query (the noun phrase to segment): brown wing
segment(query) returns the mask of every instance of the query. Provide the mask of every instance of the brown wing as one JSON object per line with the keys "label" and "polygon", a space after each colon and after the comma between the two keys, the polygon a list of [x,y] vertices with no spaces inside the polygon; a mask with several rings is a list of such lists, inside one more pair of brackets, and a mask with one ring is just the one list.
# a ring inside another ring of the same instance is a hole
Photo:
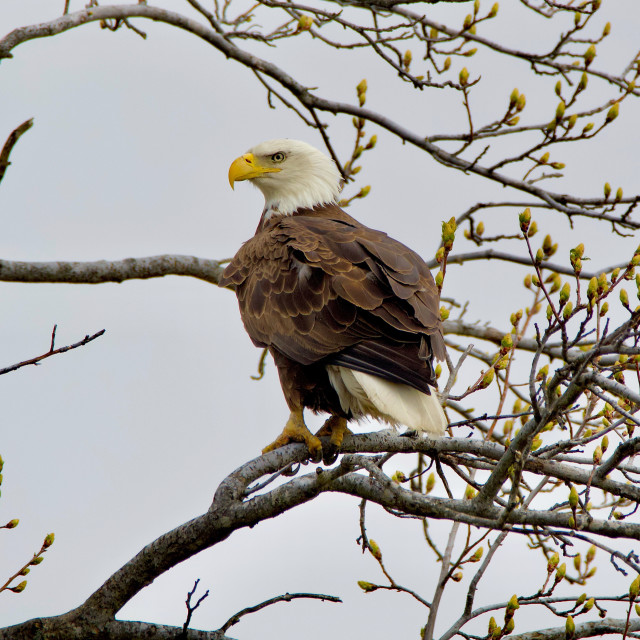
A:
{"label": "brown wing", "polygon": [[256,345],[274,348],[297,363],[308,365],[323,360],[369,373],[424,390],[427,383],[434,384],[431,357],[444,358],[444,344],[441,332],[438,292],[428,267],[417,254],[385,234],[363,226],[336,206],[328,206],[313,210],[308,210],[267,222],[240,250],[226,269],[221,284],[235,284],[242,318],[247,331]]}

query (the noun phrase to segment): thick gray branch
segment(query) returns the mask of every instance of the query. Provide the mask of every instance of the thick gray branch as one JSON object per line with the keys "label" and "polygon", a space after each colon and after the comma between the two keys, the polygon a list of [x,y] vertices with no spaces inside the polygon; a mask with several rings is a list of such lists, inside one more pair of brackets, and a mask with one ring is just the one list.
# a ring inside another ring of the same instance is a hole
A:
{"label": "thick gray branch", "polygon": [[109,261],[103,260],[92,262],[27,262],[0,260],[0,281],[14,282],[96,284],[108,282],[121,282],[131,279],[145,279],[170,275],[192,276],[214,284],[218,284],[223,268],[218,261],[183,255],[161,255],[141,258],[128,258],[123,260]]}

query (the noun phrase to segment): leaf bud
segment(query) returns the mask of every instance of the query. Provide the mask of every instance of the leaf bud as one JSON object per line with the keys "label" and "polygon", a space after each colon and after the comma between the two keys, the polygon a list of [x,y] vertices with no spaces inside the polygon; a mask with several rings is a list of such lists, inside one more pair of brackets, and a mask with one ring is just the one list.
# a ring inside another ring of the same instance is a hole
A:
{"label": "leaf bud", "polygon": [[23,567],[20,571],[18,575],[25,576],[29,574],[30,572],[30,571],[29,567]]}
{"label": "leaf bud", "polygon": [[575,607],[577,607],[584,603],[585,602],[587,598],[587,594],[585,593],[583,593],[576,599],[575,603]]}
{"label": "leaf bud", "polygon": [[584,55],[585,62],[585,66],[589,66],[593,61],[596,55],[596,50],[595,45],[591,44],[588,48]]}
{"label": "leaf bud", "polygon": [[428,493],[432,491],[435,486],[436,480],[434,472],[430,473],[427,479],[426,486],[426,492]]}
{"label": "leaf bud", "polygon": [[584,605],[583,609],[582,610],[583,612],[587,612],[591,610],[593,607],[595,603],[595,598],[591,597]]}
{"label": "leaf bud", "polygon": [[524,94],[520,94],[516,102],[516,112],[517,110],[519,112],[523,110],[526,104],[526,97]]}
{"label": "leaf bud", "polygon": [[511,314],[510,319],[511,324],[515,327],[519,322],[521,319],[523,315],[523,313],[522,309],[521,309],[516,312]]}
{"label": "leaf bud", "polygon": [[606,116],[605,120],[606,124],[612,121],[618,117],[619,113],[619,103],[615,102],[609,110]]}
{"label": "leaf bud", "polygon": [[542,367],[539,370],[536,376],[536,380],[539,381],[548,376],[549,369],[549,365],[547,364]]}
{"label": "leaf bud", "polygon": [[596,297],[598,288],[598,281],[595,276],[590,279],[587,289],[587,296],[589,300],[591,300]]}
{"label": "leaf bud", "polygon": [[570,640],[574,637],[575,633],[575,624],[572,616],[568,614],[565,626],[565,636],[566,640]]}
{"label": "leaf bud", "polygon": [[488,630],[489,634],[493,634],[493,633],[497,628],[497,624],[495,618],[492,616],[489,621],[488,626]]}
{"label": "leaf bud", "polygon": [[636,604],[634,606],[636,613],[636,615],[640,616],[640,605]]}
{"label": "leaf bud", "polygon": [[19,522],[19,519],[12,519],[6,524],[4,528],[8,529],[12,529],[18,526]]}
{"label": "leaf bud", "polygon": [[436,379],[439,379],[442,373],[442,366],[441,364],[437,364],[435,369],[435,373]]}
{"label": "leaf bud", "polygon": [[623,196],[623,189],[620,187],[616,190],[615,199],[616,202],[620,202],[622,200]]}
{"label": "leaf bud", "polygon": [[576,114],[572,114],[568,119],[566,123],[566,127],[568,131],[569,130],[572,129],[575,125],[577,121],[577,116]]}
{"label": "leaf bud", "polygon": [[459,571],[451,575],[451,579],[455,582],[460,582],[463,578],[463,573]]}
{"label": "leaf bud", "polygon": [[546,164],[548,161],[550,157],[550,153],[548,152],[546,152],[540,157],[539,162],[541,164]]}
{"label": "leaf bud", "polygon": [[494,17],[498,14],[499,8],[499,3],[495,2],[492,6],[488,15],[489,19]]}
{"label": "leaf bud", "polygon": [[514,88],[510,96],[509,107],[513,108],[517,102],[519,96],[519,92],[517,88]]}
{"label": "leaf bud", "polygon": [[581,15],[579,12],[574,12],[574,23],[575,27],[578,27],[580,23]]}
{"label": "leaf bud", "polygon": [[392,475],[391,479],[394,483],[398,484],[402,483],[406,481],[406,477],[404,473],[402,471],[398,470]]}
{"label": "leaf bud", "polygon": [[32,565],[37,565],[44,561],[44,557],[42,556],[34,556],[34,557],[30,562],[29,564]]}
{"label": "leaf bud", "polygon": [[374,558],[380,561],[382,557],[382,555],[378,545],[377,544],[373,539],[370,539],[368,543],[369,552],[370,551]]}
{"label": "leaf bud", "polygon": [[527,207],[523,212],[519,214],[519,221],[521,230],[525,233],[528,229],[531,221],[531,215],[530,208]]}
{"label": "leaf bud", "polygon": [[442,262],[444,258],[445,250],[443,246],[441,246],[437,251],[435,256],[436,260],[438,263],[442,263]]}
{"label": "leaf bud", "polygon": [[579,552],[573,559],[574,568],[578,571],[580,570],[581,564],[581,555]]}
{"label": "leaf bud", "polygon": [[561,97],[562,84],[560,80],[558,80],[555,86],[555,92],[558,97]]}
{"label": "leaf bud", "polygon": [[448,319],[450,314],[450,313],[449,309],[441,305],[440,310],[440,316],[443,321]]}
{"label": "leaf bud", "polygon": [[467,485],[466,489],[465,490],[464,497],[466,500],[470,500],[474,498],[476,494],[476,490],[470,485]]}
{"label": "leaf bud", "polygon": [[566,106],[564,102],[565,101],[560,101],[556,109],[556,113],[555,117],[557,122],[561,121],[564,115]]}
{"label": "leaf bud", "polygon": [[505,353],[510,350],[513,346],[513,341],[511,335],[512,334],[507,334],[502,338],[501,343],[501,353],[503,349]]}
{"label": "leaf bud", "polygon": [[600,446],[597,446],[594,451],[593,454],[593,460],[594,464],[600,464],[600,463],[602,459],[602,450]]}
{"label": "leaf bud", "polygon": [[633,600],[637,597],[639,592],[640,592],[640,575],[638,575],[633,581],[630,586],[629,589],[629,594],[631,599]]}
{"label": "leaf bud", "polygon": [[601,306],[599,315],[600,317],[604,317],[607,313],[609,309],[609,305],[608,302],[604,302]]}
{"label": "leaf bud", "polygon": [[483,555],[483,547],[479,547],[475,552],[469,559],[470,562],[479,562],[481,559]]}
{"label": "leaf bud", "polygon": [[515,627],[515,622],[513,618],[510,618],[505,624],[503,630],[503,635],[508,635],[512,633]]}
{"label": "leaf bud", "polygon": [[365,185],[367,186],[362,187],[358,195],[359,198],[363,198],[367,196],[370,192],[371,190],[371,186],[369,185]]}
{"label": "leaf bud", "polygon": [[532,284],[536,287],[540,287],[540,281],[537,275],[535,274],[533,274],[531,278]]}
{"label": "leaf bud", "polygon": [[581,76],[580,80],[578,84],[578,92],[580,92],[587,88],[588,80],[588,76],[586,72],[583,72]]}
{"label": "leaf bud", "polygon": [[495,372],[493,368],[489,368],[483,376],[479,388],[483,389],[488,387],[493,381],[495,376]]}
{"label": "leaf bud", "polygon": [[444,71],[446,71],[450,68],[451,64],[451,58],[449,57],[447,57],[444,62],[443,67]]}
{"label": "leaf bud", "polygon": [[524,279],[524,286],[528,289],[532,288],[531,287],[532,282],[532,278],[531,274],[527,274]]}
{"label": "leaf bud", "polygon": [[578,504],[579,498],[578,492],[577,491],[574,486],[571,486],[569,497],[569,503],[572,509],[575,509]]}
{"label": "leaf bud", "polygon": [[298,31],[309,30],[313,26],[315,21],[311,16],[306,15],[302,15],[298,21]]}
{"label": "leaf bud", "polygon": [[463,29],[465,29],[465,30],[469,28],[473,22],[473,17],[469,14],[467,14],[464,20],[463,25]]}
{"label": "leaf bud", "polygon": [[403,63],[405,70],[409,70],[412,60],[412,54],[411,50],[407,50],[404,55],[403,58]]}
{"label": "leaf bud", "polygon": [[557,552],[555,552],[548,558],[547,571],[548,573],[552,573],[558,565],[559,563],[559,556]]}
{"label": "leaf bud", "polygon": [[27,582],[28,581],[24,580],[17,585],[13,587],[9,587],[9,590],[13,592],[14,593],[19,593],[23,592],[27,585]]}
{"label": "leaf bud", "polygon": [[556,570],[556,574],[554,579],[556,583],[562,581],[564,578],[566,574],[566,563],[561,563]]}
{"label": "leaf bud", "polygon": [[54,533],[51,533],[46,536],[44,541],[43,543],[43,547],[46,548],[50,547],[53,544],[55,537]]}
{"label": "leaf bud", "polygon": [[462,53],[464,54],[461,54],[466,57],[472,57],[477,52],[477,48],[472,48]]}
{"label": "leaf bud", "polygon": [[435,282],[438,288],[441,289],[443,284],[444,275],[442,271],[441,270],[436,274],[435,281]]}
{"label": "leaf bud", "polygon": [[591,563],[594,559],[596,554],[596,547],[593,545],[591,545],[588,550],[586,556],[586,560],[587,564]]}
{"label": "leaf bud", "polygon": [[515,610],[520,608],[519,602],[516,594],[514,594],[507,604],[507,609]]}
{"label": "leaf bud", "polygon": [[484,224],[481,220],[477,225],[475,230],[477,235],[479,236],[483,235],[485,228]]}
{"label": "leaf bud", "polygon": [[368,593],[374,591],[378,588],[377,585],[375,585],[369,582],[365,581],[358,581],[357,583],[360,588],[366,593]]}
{"label": "leaf bud", "polygon": [[375,135],[372,135],[368,143],[365,148],[366,150],[372,149],[376,146],[377,142],[377,135],[373,134]]}
{"label": "leaf bud", "polygon": [[611,24],[612,23],[608,22],[604,25],[606,26],[603,28],[602,36],[603,38],[608,36],[610,34],[611,30]]}
{"label": "leaf bud", "polygon": [[532,221],[528,232],[527,235],[529,238],[533,237],[537,232],[537,225],[536,221]]}
{"label": "leaf bud", "polygon": [[459,74],[459,84],[464,87],[468,83],[469,73],[466,67],[463,67]]}
{"label": "leaf bud", "polygon": [[569,282],[565,282],[560,291],[559,297],[561,305],[564,305],[569,299],[571,291]]}

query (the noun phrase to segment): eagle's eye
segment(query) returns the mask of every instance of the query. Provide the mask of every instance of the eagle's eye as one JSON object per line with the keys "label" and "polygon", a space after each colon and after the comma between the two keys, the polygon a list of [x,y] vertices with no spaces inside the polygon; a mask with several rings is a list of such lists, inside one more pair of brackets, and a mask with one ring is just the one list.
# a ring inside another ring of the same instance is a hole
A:
{"label": "eagle's eye", "polygon": [[271,156],[271,160],[274,162],[280,162],[284,161],[286,157],[284,153],[283,152],[280,152],[276,153]]}

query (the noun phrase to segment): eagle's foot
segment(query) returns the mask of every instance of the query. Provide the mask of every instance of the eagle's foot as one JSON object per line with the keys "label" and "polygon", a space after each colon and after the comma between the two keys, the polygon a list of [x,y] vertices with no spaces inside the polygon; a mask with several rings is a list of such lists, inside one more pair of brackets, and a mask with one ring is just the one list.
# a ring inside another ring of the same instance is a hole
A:
{"label": "eagle's foot", "polygon": [[316,434],[316,436],[330,436],[330,443],[323,451],[323,461],[326,466],[334,463],[338,456],[345,434],[353,433],[348,429],[346,418],[335,415],[333,415],[326,420],[324,424]]}
{"label": "eagle's foot", "polygon": [[306,444],[310,454],[311,461],[315,463],[319,462],[322,458],[322,446],[320,440],[310,432],[304,422],[302,409],[292,411],[288,420],[281,434],[270,444],[262,450],[263,454],[269,452],[293,442],[301,442]]}

